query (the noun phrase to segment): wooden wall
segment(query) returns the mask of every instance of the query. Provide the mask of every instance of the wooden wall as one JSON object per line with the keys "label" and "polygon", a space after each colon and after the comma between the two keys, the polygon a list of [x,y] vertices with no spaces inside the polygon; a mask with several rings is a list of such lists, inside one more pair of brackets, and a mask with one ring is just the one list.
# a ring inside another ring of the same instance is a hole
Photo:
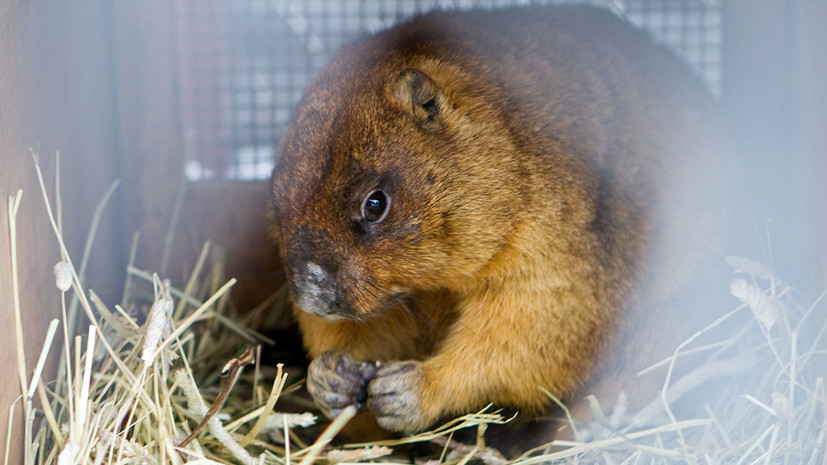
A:
{"label": "wooden wall", "polygon": [[[110,11],[108,0],[81,0],[70,2],[55,0],[8,0],[0,4],[0,198],[0,339],[6,343],[0,354],[0,424],[0,450],[5,449],[8,406],[19,394],[12,306],[11,278],[7,198],[20,188],[24,189],[17,227],[20,290],[28,373],[29,377],[41,348],[47,324],[60,313],[52,269],[59,258],[53,233],[48,224],[29,149],[38,151],[50,184],[54,176],[55,150],[61,151],[65,235],[71,254],[78,262],[95,205],[118,174],[116,130]],[[117,294],[124,257],[118,215],[121,196],[117,196],[108,214],[103,217],[89,271],[89,283],[109,298]],[[9,463],[21,463],[22,437],[16,433],[11,444]],[[13,426],[18,433],[22,422],[19,405]]]}
{"label": "wooden wall", "polygon": [[827,239],[825,219],[827,208],[827,56],[823,45],[827,43],[827,3],[820,0],[800,0],[785,2],[774,0],[723,0],[723,98],[733,136],[740,152],[747,184],[745,194],[753,223],[745,232],[747,241],[762,240],[764,247],[763,256],[752,257],[771,263],[779,275],[813,298],[827,286]]}
{"label": "wooden wall", "polygon": [[[29,165],[25,156],[28,143],[32,134],[31,90],[24,85],[26,74],[22,69],[23,54],[19,48],[7,45],[0,48],[0,69],[4,70],[0,75],[0,159],[3,167],[0,171],[0,340],[7,341],[4,350],[0,352],[0,368],[5,374],[0,380],[0,422],[0,450],[4,449],[7,430],[6,412],[11,404],[21,393],[17,370],[13,316],[12,277],[10,262],[10,244],[7,199],[20,188],[25,188],[24,206],[19,219],[18,233],[20,237],[18,252],[23,258],[20,268],[23,284],[21,303],[27,310],[25,324],[30,329],[26,335],[29,339],[27,363],[32,366],[37,348],[40,343],[37,336],[44,333],[44,322],[53,314],[47,309],[54,306],[56,294],[51,296],[38,292],[44,277],[48,277],[47,255],[50,249],[41,246],[34,237],[46,231],[42,209],[31,208],[36,199],[33,177],[24,175]],[[13,3],[0,8],[0,44],[19,44],[21,40],[20,8],[18,4]],[[12,463],[18,463],[23,439],[16,433],[12,443]],[[22,405],[18,404],[15,426],[20,425],[22,421],[21,409]]]}

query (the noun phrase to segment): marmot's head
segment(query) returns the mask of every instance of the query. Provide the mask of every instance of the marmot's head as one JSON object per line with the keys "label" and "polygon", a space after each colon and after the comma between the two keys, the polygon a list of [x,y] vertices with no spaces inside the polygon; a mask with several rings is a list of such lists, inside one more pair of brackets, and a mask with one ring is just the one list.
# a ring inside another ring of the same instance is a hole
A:
{"label": "marmot's head", "polygon": [[295,303],[304,311],[327,318],[365,318],[390,303],[417,290],[429,290],[464,285],[500,250],[529,198],[520,183],[528,182],[517,163],[508,130],[504,128],[487,84],[455,65],[420,56],[380,58],[368,47],[352,47],[318,76],[308,89],[282,142],[272,181],[273,207],[289,284]]}

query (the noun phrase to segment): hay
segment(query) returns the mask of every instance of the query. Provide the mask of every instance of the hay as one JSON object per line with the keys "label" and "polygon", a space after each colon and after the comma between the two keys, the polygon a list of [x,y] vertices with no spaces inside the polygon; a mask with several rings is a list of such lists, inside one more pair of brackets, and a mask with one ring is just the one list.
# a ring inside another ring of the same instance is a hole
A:
{"label": "hay", "polygon": [[[823,294],[808,307],[795,303],[795,292],[763,265],[743,258],[728,258],[737,276],[731,292],[742,304],[683,343],[656,367],[668,367],[661,394],[639,412],[625,412],[623,401],[608,415],[594,397],[588,400],[596,421],[578,425],[563,407],[564,418],[554,419],[573,431],[574,439],[554,441],[509,460],[485,443],[486,426],[510,421],[489,409],[455,419],[431,431],[399,439],[358,444],[330,444],[355,412],[349,409],[319,433],[316,410],[297,394],[303,381],[285,373],[281,364],[274,369],[260,364],[261,346],[273,342],[245,325],[227,302],[234,280],[224,280],[215,247],[207,243],[182,290],[157,275],[129,264],[123,301],[111,307],[83,287],[83,273],[75,269],[62,240],[59,209],[55,220],[38,167],[43,197],[62,256],[55,272],[60,295],[63,333],[58,379],[48,383],[40,378],[59,320],[52,321],[37,365],[30,379],[22,354],[19,299],[15,293],[21,403],[26,414],[24,463],[141,464],[212,464],[411,463],[466,465],[471,460],[490,465],[551,463],[660,464],[825,464],[827,393],[824,380],[825,351]],[[703,415],[682,419],[672,411],[674,403],[721,376],[735,373],[715,395],[704,397]],[[246,317],[253,320],[284,305],[285,290],[280,290]],[[740,324],[723,339],[699,346],[700,336],[734,320]],[[20,192],[9,199],[13,278],[17,280],[14,232]],[[705,362],[677,380],[672,377],[687,355],[704,356]],[[77,329],[65,302],[73,296],[89,324]],[[477,430],[476,443],[462,444],[453,439],[454,432],[469,428]],[[413,459],[406,445],[428,443],[433,450]]]}

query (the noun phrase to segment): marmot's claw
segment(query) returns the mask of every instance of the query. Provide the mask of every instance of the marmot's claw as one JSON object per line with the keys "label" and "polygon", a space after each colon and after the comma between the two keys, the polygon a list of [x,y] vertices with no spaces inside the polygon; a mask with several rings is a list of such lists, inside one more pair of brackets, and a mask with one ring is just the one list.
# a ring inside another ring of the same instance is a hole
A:
{"label": "marmot's claw", "polygon": [[418,431],[430,425],[432,419],[426,418],[420,402],[421,390],[424,379],[423,370],[418,362],[411,361],[387,363],[377,370],[375,376],[368,384],[367,408],[374,414],[380,426],[386,430],[407,433]]}
{"label": "marmot's claw", "polygon": [[328,351],[312,361],[308,369],[307,386],[308,390],[324,414],[330,418],[335,418],[347,405],[353,405],[358,409],[363,409],[367,396],[367,388],[368,382],[375,374],[376,370],[374,362],[357,362],[343,352]]}

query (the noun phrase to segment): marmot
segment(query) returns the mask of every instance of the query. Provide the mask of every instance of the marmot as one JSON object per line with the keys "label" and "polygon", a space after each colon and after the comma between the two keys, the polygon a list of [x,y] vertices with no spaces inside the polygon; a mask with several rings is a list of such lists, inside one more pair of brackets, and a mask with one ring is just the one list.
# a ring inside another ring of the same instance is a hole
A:
{"label": "marmot", "polygon": [[445,415],[474,411],[490,403],[537,412],[550,402],[541,387],[561,398],[568,398],[593,379],[605,360],[618,360],[627,372],[640,367],[631,361],[659,336],[645,329],[637,339],[624,336],[628,322],[659,318],[651,314],[679,288],[707,247],[714,219],[709,214],[718,164],[714,100],[686,65],[643,33],[605,11],[587,7],[559,6],[483,11],[430,13],[346,45],[308,87],[282,140],[272,180],[272,200],[278,238],[303,340],[311,358],[307,384],[319,407],[331,417],[350,404],[373,413],[383,429],[402,432],[420,431]]}

